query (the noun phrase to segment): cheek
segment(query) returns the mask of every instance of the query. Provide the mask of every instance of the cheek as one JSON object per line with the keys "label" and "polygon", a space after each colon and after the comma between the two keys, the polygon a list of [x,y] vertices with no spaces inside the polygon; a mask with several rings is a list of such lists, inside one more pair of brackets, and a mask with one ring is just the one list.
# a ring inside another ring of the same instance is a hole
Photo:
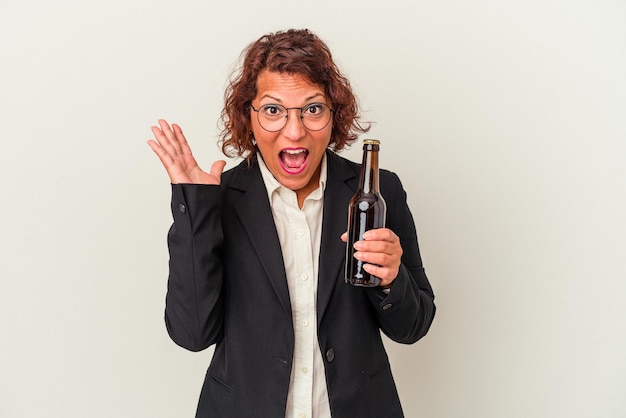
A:
{"label": "cheek", "polygon": [[318,139],[321,144],[323,144],[323,148],[326,149],[329,145],[332,140],[332,128],[329,128],[328,131],[324,131],[320,132],[320,135]]}
{"label": "cheek", "polygon": [[261,152],[265,159],[267,159],[277,151],[274,148],[276,141],[274,141],[274,137],[271,133],[261,130],[254,130],[254,137],[257,149]]}
{"label": "cheek", "polygon": [[251,130],[251,135],[258,145],[261,141],[262,142],[266,141],[266,139],[268,132],[262,129],[258,124],[258,123],[253,121],[251,124],[250,132]]}
{"label": "cheek", "polygon": [[250,117],[250,118],[247,122],[249,131],[251,131],[253,136],[256,138],[262,136],[264,136],[262,135],[268,131],[263,130],[258,122],[257,118],[256,113],[253,113]]}

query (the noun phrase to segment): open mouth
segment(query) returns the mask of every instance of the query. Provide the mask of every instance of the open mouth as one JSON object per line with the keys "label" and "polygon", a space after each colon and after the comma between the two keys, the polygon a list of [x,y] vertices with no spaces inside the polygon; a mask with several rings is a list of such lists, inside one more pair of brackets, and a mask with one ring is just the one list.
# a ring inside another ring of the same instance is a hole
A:
{"label": "open mouth", "polygon": [[280,164],[284,171],[290,174],[297,174],[303,171],[307,165],[309,153],[306,149],[302,148],[298,148],[296,149],[285,149],[280,152],[279,157]]}

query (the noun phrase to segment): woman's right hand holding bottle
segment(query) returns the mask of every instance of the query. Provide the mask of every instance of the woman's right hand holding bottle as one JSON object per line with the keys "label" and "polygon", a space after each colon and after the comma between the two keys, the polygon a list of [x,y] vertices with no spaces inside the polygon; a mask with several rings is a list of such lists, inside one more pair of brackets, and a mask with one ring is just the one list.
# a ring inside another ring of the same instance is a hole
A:
{"label": "woman's right hand holding bottle", "polygon": [[225,160],[219,160],[214,162],[211,167],[210,172],[203,171],[198,165],[179,125],[174,124],[170,127],[169,123],[161,119],[158,126],[152,126],[151,129],[155,139],[148,141],[148,144],[157,155],[165,168],[172,184],[184,183],[195,184],[208,184],[219,185],[221,174],[226,164]]}

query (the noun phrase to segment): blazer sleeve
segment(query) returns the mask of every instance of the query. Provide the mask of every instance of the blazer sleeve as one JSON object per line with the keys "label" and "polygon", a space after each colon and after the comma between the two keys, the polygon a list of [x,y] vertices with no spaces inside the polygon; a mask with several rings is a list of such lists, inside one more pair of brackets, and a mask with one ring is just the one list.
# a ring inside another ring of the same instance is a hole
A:
{"label": "blazer sleeve", "polygon": [[175,343],[191,351],[203,350],[221,339],[223,322],[223,307],[220,295],[223,281],[220,251],[223,240],[221,220],[221,194],[219,186],[208,185],[174,184],[172,188],[171,208],[174,221],[168,233],[169,265],[169,274],[166,297],[165,318],[166,327],[170,336]]}
{"label": "blazer sleeve", "polygon": [[[387,200],[387,226],[399,236],[403,252],[399,272],[390,289],[388,294],[377,288],[368,289],[368,295],[374,304],[381,330],[391,339],[397,342],[409,344],[416,342],[427,333],[434,318],[435,313],[434,294],[423,267],[419,249],[416,230],[413,218],[407,203],[406,194],[397,175],[390,172],[385,172],[387,181],[381,187],[384,196]],[[389,191],[386,195],[385,190]]]}

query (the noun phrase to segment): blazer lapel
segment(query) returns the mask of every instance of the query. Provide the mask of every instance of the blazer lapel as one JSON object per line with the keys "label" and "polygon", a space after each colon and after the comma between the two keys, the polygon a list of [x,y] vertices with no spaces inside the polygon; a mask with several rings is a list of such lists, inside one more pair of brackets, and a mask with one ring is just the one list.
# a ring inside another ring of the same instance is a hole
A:
{"label": "blazer lapel", "polygon": [[346,252],[346,245],[340,238],[341,234],[347,230],[347,214],[349,201],[355,192],[358,181],[358,173],[349,165],[347,161],[332,152],[327,152],[328,170],[328,177],[324,195],[324,202],[321,245],[319,261],[317,315],[319,324],[327,307],[332,294],[337,285],[344,285],[343,269]]}
{"label": "blazer lapel", "polygon": [[245,161],[240,165],[230,185],[231,189],[235,189],[242,192],[233,207],[248,234],[256,253],[287,316],[291,318],[291,307],[287,282],[282,253],[266,189],[255,156],[249,168]]}

